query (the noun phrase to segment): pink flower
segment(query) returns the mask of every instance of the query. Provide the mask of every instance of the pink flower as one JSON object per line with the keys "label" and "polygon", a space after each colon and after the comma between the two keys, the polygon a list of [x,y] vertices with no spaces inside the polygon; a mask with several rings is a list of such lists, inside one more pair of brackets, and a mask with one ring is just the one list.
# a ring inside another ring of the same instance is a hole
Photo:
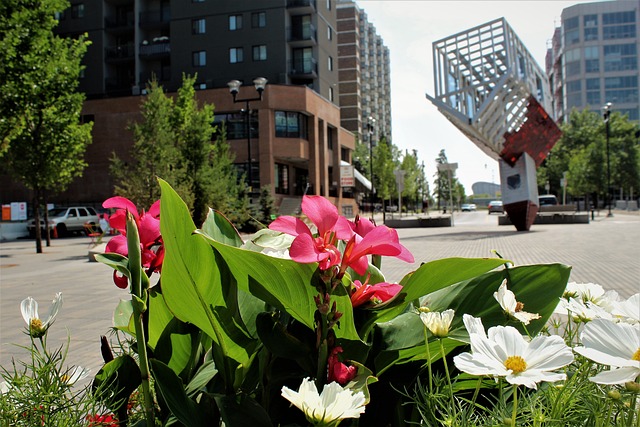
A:
{"label": "pink flower", "polygon": [[348,366],[339,361],[338,354],[343,352],[342,347],[338,346],[333,348],[328,358],[328,382],[330,383],[335,381],[341,385],[344,385],[355,377],[357,373],[357,366]]}
{"label": "pink flower", "polygon": [[354,308],[369,302],[378,303],[386,302],[402,290],[402,285],[383,282],[373,285],[369,285],[366,281],[363,285],[359,280],[355,280],[353,284],[356,289],[351,295],[351,301]]}
{"label": "pink flower", "polygon": [[[141,247],[142,266],[146,268],[149,276],[155,271],[160,271],[164,256],[164,249],[160,229],[160,200],[156,201],[147,212],[143,211],[139,215],[136,205],[126,198],[117,196],[107,199],[103,204],[103,208],[118,208],[116,212],[110,216],[109,221],[110,226],[122,233],[109,240],[104,253],[117,253],[128,257],[128,251],[126,235],[126,215],[129,211],[135,219],[139,234]],[[114,271],[114,281],[117,286],[124,289],[128,286],[127,278]]]}
{"label": "pink flower", "polygon": [[368,219],[361,217],[357,215],[354,222],[350,222],[350,224],[355,233],[363,237],[371,231],[376,227],[374,223]]}
{"label": "pink flower", "polygon": [[341,255],[336,246],[338,240],[346,240],[355,235],[347,219],[338,214],[337,208],[322,196],[304,196],[302,203],[302,212],[310,219],[317,229],[317,236],[314,236],[308,226],[300,219],[290,216],[280,217],[270,224],[270,229],[296,236],[288,252],[294,261],[302,263],[311,263],[318,262],[321,269],[326,270],[333,266],[340,264]]}
{"label": "pink flower", "polygon": [[362,237],[357,234],[351,237],[345,249],[340,269],[341,273],[345,271],[348,266],[361,275],[365,274],[369,264],[366,256],[370,254],[388,256],[393,256],[410,263],[414,262],[414,257],[404,246],[400,244],[396,230],[390,228],[384,225],[375,227],[369,231]]}

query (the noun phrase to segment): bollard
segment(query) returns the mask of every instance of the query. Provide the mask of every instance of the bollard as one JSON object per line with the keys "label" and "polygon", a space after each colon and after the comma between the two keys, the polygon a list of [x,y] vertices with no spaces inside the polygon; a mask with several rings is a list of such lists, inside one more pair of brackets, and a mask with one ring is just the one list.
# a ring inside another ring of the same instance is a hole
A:
{"label": "bollard", "polygon": [[594,209],[591,209],[591,220],[594,220],[595,219],[594,214]]}

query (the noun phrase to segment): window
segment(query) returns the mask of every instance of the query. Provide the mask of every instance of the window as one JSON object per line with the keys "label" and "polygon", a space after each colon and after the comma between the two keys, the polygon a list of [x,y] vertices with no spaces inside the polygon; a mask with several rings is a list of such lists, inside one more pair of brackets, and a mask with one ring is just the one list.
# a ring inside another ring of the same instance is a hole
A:
{"label": "window", "polygon": [[266,45],[260,45],[256,46],[253,46],[252,51],[253,49],[253,55],[252,53],[253,61],[266,61],[267,59],[267,50]]}
{"label": "window", "polygon": [[618,103],[638,103],[638,75],[633,76],[611,77],[605,79],[604,83],[605,89],[605,98],[607,102]]}
{"label": "window", "polygon": [[202,3],[206,0],[192,0],[192,3]]}
{"label": "window", "polygon": [[276,137],[281,137],[300,138],[307,139],[307,117],[301,113],[295,112],[275,111],[275,125]]}
{"label": "window", "polygon": [[288,170],[288,165],[277,163],[275,163],[275,181],[274,188],[276,194],[289,194],[288,175],[289,175]]}
{"label": "window", "polygon": [[568,111],[574,107],[578,107],[582,106],[582,100],[581,95],[582,87],[582,83],[581,79],[576,81],[568,82],[566,85],[566,97],[567,101],[566,103],[566,107]]}
{"label": "window", "polygon": [[620,71],[637,70],[637,49],[636,44],[621,44],[617,45],[604,45],[604,71]]}
{"label": "window", "polygon": [[336,129],[330,128],[332,127],[327,126],[327,149],[329,150],[333,150],[334,148],[334,143],[333,138],[335,130]]}
{"label": "window", "polygon": [[332,103],[334,100],[334,91],[333,87],[330,87],[329,90],[329,99]]}
{"label": "window", "polygon": [[583,19],[584,33],[584,41],[597,40],[598,38],[598,15],[594,14],[584,15]]}
{"label": "window", "polygon": [[197,20],[192,20],[192,34],[196,35],[197,34],[205,34],[206,30],[206,23],[205,19],[195,19]]}
{"label": "window", "polygon": [[[228,140],[247,140],[246,123],[246,115],[242,112],[234,112],[232,113],[217,113],[214,117],[215,132],[212,137],[214,141],[219,136],[224,126]],[[258,138],[259,134],[258,110],[251,110],[249,120],[251,138]]]}
{"label": "window", "polygon": [[55,19],[59,21],[66,19],[66,15],[65,11],[57,11],[59,12],[55,12],[54,15]]}
{"label": "window", "polygon": [[603,39],[607,40],[611,39],[632,38],[636,38],[636,24],[635,11],[624,11],[626,12],[605,13],[602,15],[603,33]]}
{"label": "window", "polygon": [[229,51],[229,59],[230,63],[240,63],[244,61],[243,48],[241,47],[237,47],[235,48],[230,48]]}
{"label": "window", "polygon": [[206,51],[195,51],[197,52],[193,52],[192,57],[193,66],[196,67],[201,67],[206,66]]}
{"label": "window", "polygon": [[333,59],[330,55],[328,58],[328,70],[331,71],[333,70]]}
{"label": "window", "polygon": [[326,4],[327,10],[331,10],[331,0],[326,0]]}
{"label": "window", "polygon": [[241,29],[242,29],[242,15],[230,15],[229,18],[229,30],[231,31],[235,31]]}
{"label": "window", "polygon": [[332,33],[333,35],[333,32],[331,28],[332,27],[327,27],[327,38],[328,40],[332,40],[333,38]]}
{"label": "window", "polygon": [[574,17],[564,21],[564,40],[565,46],[569,46],[580,41],[579,26],[579,21],[578,17]]}
{"label": "window", "polygon": [[266,27],[266,12],[257,12],[251,14],[252,26],[254,28],[261,28]]}
{"label": "window", "polygon": [[573,49],[566,52],[565,57],[565,68],[566,70],[565,75],[569,76],[581,73],[581,49]]}
{"label": "window", "polygon": [[78,3],[80,4],[76,4],[72,5],[72,18],[74,19],[83,18],[84,16],[84,4],[82,3]]}
{"label": "window", "polygon": [[592,106],[598,106],[601,104],[600,89],[600,78],[591,78],[586,80],[586,103]]}
{"label": "window", "polygon": [[594,72],[599,72],[599,47],[594,46],[584,48],[585,64],[585,72],[589,73]]}

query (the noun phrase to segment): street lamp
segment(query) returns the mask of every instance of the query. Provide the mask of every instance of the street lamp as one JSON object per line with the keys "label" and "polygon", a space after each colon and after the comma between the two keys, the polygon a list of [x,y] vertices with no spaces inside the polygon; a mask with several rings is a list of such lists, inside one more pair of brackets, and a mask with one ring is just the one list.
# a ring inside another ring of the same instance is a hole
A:
{"label": "street lamp", "polygon": [[250,108],[249,103],[252,101],[262,101],[265,88],[267,83],[267,78],[259,77],[253,80],[254,87],[258,93],[258,97],[238,99],[237,96],[242,82],[238,80],[232,80],[227,83],[230,92],[233,98],[233,103],[245,103],[245,107],[244,111],[245,117],[245,126],[247,137],[248,172],[249,192],[251,195],[253,182],[252,171],[251,140],[250,127]]}
{"label": "street lamp", "polygon": [[607,169],[607,193],[608,212],[607,217],[612,217],[613,215],[611,211],[611,197],[610,174],[610,152],[609,148],[610,130],[610,125],[611,103],[607,103],[603,107],[603,115],[605,123],[606,141],[606,147]]}
{"label": "street lamp", "polygon": [[370,198],[372,217],[374,213],[374,194],[373,181],[374,183],[373,174],[373,138],[375,119],[372,117],[368,117],[367,128],[369,141],[370,161],[370,175],[371,181]]}

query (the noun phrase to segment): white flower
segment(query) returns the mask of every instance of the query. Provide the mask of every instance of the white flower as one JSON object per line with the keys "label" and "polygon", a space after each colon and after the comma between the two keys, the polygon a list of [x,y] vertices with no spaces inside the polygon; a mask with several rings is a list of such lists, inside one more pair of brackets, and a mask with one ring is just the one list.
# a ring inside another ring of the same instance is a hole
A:
{"label": "white flower", "polygon": [[341,419],[350,418],[359,418],[361,414],[365,412],[365,398],[362,392],[353,393],[350,389],[343,389],[339,384],[335,382],[325,385],[320,396],[313,381],[308,378],[304,378],[297,393],[283,385],[282,396],[305,413],[307,420],[314,425],[337,425]]}
{"label": "white flower", "polygon": [[420,315],[421,320],[433,335],[439,338],[443,338],[448,336],[451,323],[454,317],[454,310],[449,309],[443,312],[421,312]]}
{"label": "white flower", "polygon": [[590,378],[591,381],[601,384],[620,384],[631,381],[635,381],[640,374],[640,324],[632,325],[624,323],[615,323],[609,320],[597,319],[587,323],[581,335],[581,339],[583,346],[574,348],[577,353],[597,363],[610,366],[610,370],[601,372],[595,376]]}
{"label": "white flower", "polygon": [[472,352],[461,354],[453,358],[455,365],[460,370],[473,375],[488,375],[498,377],[504,377],[510,384],[521,384],[531,388],[537,388],[537,382],[544,381],[552,382],[565,379],[565,374],[551,372],[573,362],[573,355],[570,349],[559,336],[537,336],[530,343],[513,327],[496,326],[489,329],[487,336],[483,336],[481,323],[475,322],[473,318],[463,318],[470,334]]}
{"label": "white flower", "polygon": [[611,312],[615,316],[621,320],[628,323],[635,324],[640,323],[640,293],[637,293],[626,300],[613,302]]}
{"label": "white flower", "polygon": [[66,373],[62,375],[61,379],[68,385],[70,386],[81,380],[85,378],[89,375],[90,371],[87,369],[80,366],[76,366]]}
{"label": "white flower", "polygon": [[534,313],[529,313],[522,310],[524,304],[517,301],[513,292],[507,289],[507,281],[505,278],[499,287],[497,292],[494,292],[494,297],[498,302],[504,311],[511,317],[527,325],[529,324],[531,320],[539,319],[541,315]]}
{"label": "white flower", "polygon": [[566,299],[573,298],[581,300],[584,302],[589,301],[595,302],[603,296],[605,292],[602,286],[597,284],[591,283],[583,283],[569,282],[562,297]]}
{"label": "white flower", "polygon": [[562,298],[554,311],[557,313],[568,314],[577,322],[587,322],[596,319],[613,319],[612,314],[598,305],[590,301],[585,302],[580,299],[570,298],[567,300]]}
{"label": "white flower", "polygon": [[38,338],[43,336],[47,330],[53,323],[61,306],[63,301],[61,292],[57,292],[53,300],[50,309],[48,317],[44,320],[39,317],[38,310],[38,302],[31,297],[28,297],[21,302],[21,310],[22,316],[26,323],[32,337]]}
{"label": "white flower", "polygon": [[0,381],[0,395],[5,394],[10,391],[11,387],[10,383],[6,381],[2,381],[1,383]]}

